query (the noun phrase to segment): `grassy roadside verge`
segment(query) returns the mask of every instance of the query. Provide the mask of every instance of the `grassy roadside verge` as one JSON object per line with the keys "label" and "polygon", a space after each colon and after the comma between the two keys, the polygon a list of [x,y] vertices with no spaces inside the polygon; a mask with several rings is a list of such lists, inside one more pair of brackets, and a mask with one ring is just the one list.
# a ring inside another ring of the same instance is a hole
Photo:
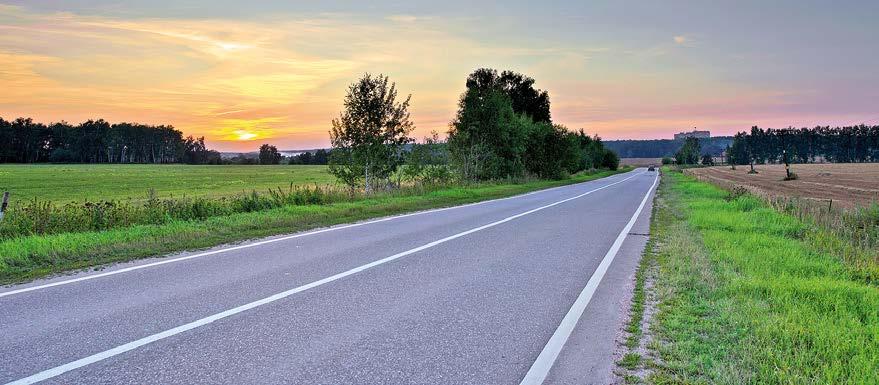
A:
{"label": "grassy roadside verge", "polygon": [[186,250],[203,248],[260,237],[294,232],[371,218],[427,209],[457,205],[510,196],[531,191],[593,180],[632,170],[621,169],[617,171],[607,171],[579,174],[569,179],[554,181],[537,181],[519,184],[505,184],[452,188],[434,191],[423,195],[377,197],[351,202],[322,205],[292,205],[268,210],[210,218],[198,221],[176,221],[160,225],[142,225],[97,232],[68,233],[15,238],[0,242],[0,284],[20,282],[55,273]]}
{"label": "grassy roadside verge", "polygon": [[[842,256],[815,243],[827,241],[826,232],[772,208],[757,198],[748,195],[730,196],[726,191],[675,172],[665,172],[655,206],[652,235],[656,248],[645,257],[658,265],[651,292],[658,298],[657,312],[648,331],[635,330],[629,335],[650,349],[642,356],[633,348],[621,363],[627,382],[703,384],[856,384],[879,383],[879,288],[870,280],[864,280],[863,267],[848,264]],[[641,317],[644,311],[643,301],[635,301],[632,310],[633,319]],[[639,278],[650,264],[642,262]]]}

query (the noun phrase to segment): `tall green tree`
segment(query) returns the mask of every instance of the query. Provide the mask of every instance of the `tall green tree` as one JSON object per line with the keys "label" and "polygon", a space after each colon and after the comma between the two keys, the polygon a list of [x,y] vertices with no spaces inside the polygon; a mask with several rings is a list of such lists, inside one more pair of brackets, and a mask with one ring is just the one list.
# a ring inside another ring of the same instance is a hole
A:
{"label": "tall green tree", "polygon": [[527,115],[535,122],[540,123],[544,122],[551,123],[550,102],[548,92],[534,87],[535,80],[525,75],[511,71],[504,71],[498,74],[497,70],[486,68],[481,68],[470,74],[466,82],[467,89],[476,91],[484,96],[493,91],[498,91],[508,96],[514,113]]}
{"label": "tall green tree", "polygon": [[413,141],[408,135],[414,128],[408,111],[411,95],[401,101],[397,101],[397,91],[394,83],[389,83],[388,77],[383,75],[373,76],[367,73],[358,81],[350,85],[344,101],[344,109],[338,118],[333,120],[330,137],[333,148],[329,157],[329,170],[341,182],[354,189],[362,183],[367,193],[382,185],[388,188],[391,175],[402,162],[402,146]]}
{"label": "tall green tree", "polygon": [[[528,137],[536,129],[535,135],[551,132],[553,127],[538,127],[534,124],[551,124],[549,94],[545,91],[534,88],[534,78],[510,71],[499,73],[495,69],[481,68],[468,75],[465,91],[460,99],[458,112],[451,126],[448,143],[452,162],[465,179],[480,180],[524,175],[527,170],[525,156],[529,142]],[[544,174],[548,171],[542,166],[533,166]],[[545,159],[541,156],[534,156],[530,160]],[[541,147],[533,150],[537,152],[543,151]],[[539,143],[532,139],[531,144]]]}
{"label": "tall green tree", "polygon": [[729,163],[736,165],[745,165],[750,163],[750,155],[747,143],[746,142],[746,134],[742,132],[735,134],[732,145],[726,150],[726,155]]}
{"label": "tall green tree", "polygon": [[449,132],[448,144],[453,164],[464,179],[475,180],[483,180],[523,175],[524,163],[522,158],[525,152],[527,135],[532,121],[527,117],[515,114],[508,96],[499,90],[493,89],[468,88],[460,100],[458,112]]}

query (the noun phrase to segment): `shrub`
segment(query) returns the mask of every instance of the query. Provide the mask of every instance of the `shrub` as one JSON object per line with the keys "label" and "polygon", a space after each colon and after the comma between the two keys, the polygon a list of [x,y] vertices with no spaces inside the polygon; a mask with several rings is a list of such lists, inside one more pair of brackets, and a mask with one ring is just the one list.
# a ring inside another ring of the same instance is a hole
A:
{"label": "shrub", "polygon": [[602,161],[602,167],[610,170],[614,170],[618,169],[620,161],[619,156],[614,152],[606,148]]}

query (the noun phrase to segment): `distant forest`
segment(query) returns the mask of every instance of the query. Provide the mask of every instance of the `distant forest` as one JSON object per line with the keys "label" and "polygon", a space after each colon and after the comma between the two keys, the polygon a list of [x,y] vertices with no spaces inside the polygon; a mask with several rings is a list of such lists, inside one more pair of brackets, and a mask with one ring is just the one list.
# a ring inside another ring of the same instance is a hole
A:
{"label": "distant forest", "polygon": [[879,126],[857,125],[859,126],[833,127],[829,126],[810,128],[763,129],[755,126],[748,132],[741,132],[735,135],[729,153],[730,160],[737,164],[762,163],[780,163],[784,162],[803,163],[822,161],[840,163],[879,162]]}
{"label": "distant forest", "polygon": [[91,120],[75,125],[64,122],[48,124],[36,123],[31,118],[19,118],[9,122],[0,117],[0,163],[37,163],[44,162],[97,163],[156,163],[220,164],[221,160],[220,153],[206,148],[203,137],[197,138],[190,136],[184,138],[182,132],[171,126],[156,126],[131,123],[123,123],[111,124],[103,120]]}
{"label": "distant forest", "polygon": [[[622,158],[650,158],[673,157],[676,152],[683,146],[684,140],[659,139],[655,140],[612,140],[604,141],[604,146],[615,152]],[[719,136],[700,140],[702,155],[720,156],[725,149],[733,143],[733,137],[729,136]]]}

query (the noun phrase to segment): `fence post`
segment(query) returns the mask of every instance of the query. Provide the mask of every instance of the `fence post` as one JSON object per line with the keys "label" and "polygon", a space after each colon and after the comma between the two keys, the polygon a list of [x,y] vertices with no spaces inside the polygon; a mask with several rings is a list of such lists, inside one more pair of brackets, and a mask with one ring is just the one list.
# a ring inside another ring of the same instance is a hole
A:
{"label": "fence post", "polygon": [[5,216],[5,212],[8,204],[8,201],[10,193],[8,192],[4,192],[3,195],[2,200],[2,204],[0,204],[0,220],[1,222],[4,216]]}

